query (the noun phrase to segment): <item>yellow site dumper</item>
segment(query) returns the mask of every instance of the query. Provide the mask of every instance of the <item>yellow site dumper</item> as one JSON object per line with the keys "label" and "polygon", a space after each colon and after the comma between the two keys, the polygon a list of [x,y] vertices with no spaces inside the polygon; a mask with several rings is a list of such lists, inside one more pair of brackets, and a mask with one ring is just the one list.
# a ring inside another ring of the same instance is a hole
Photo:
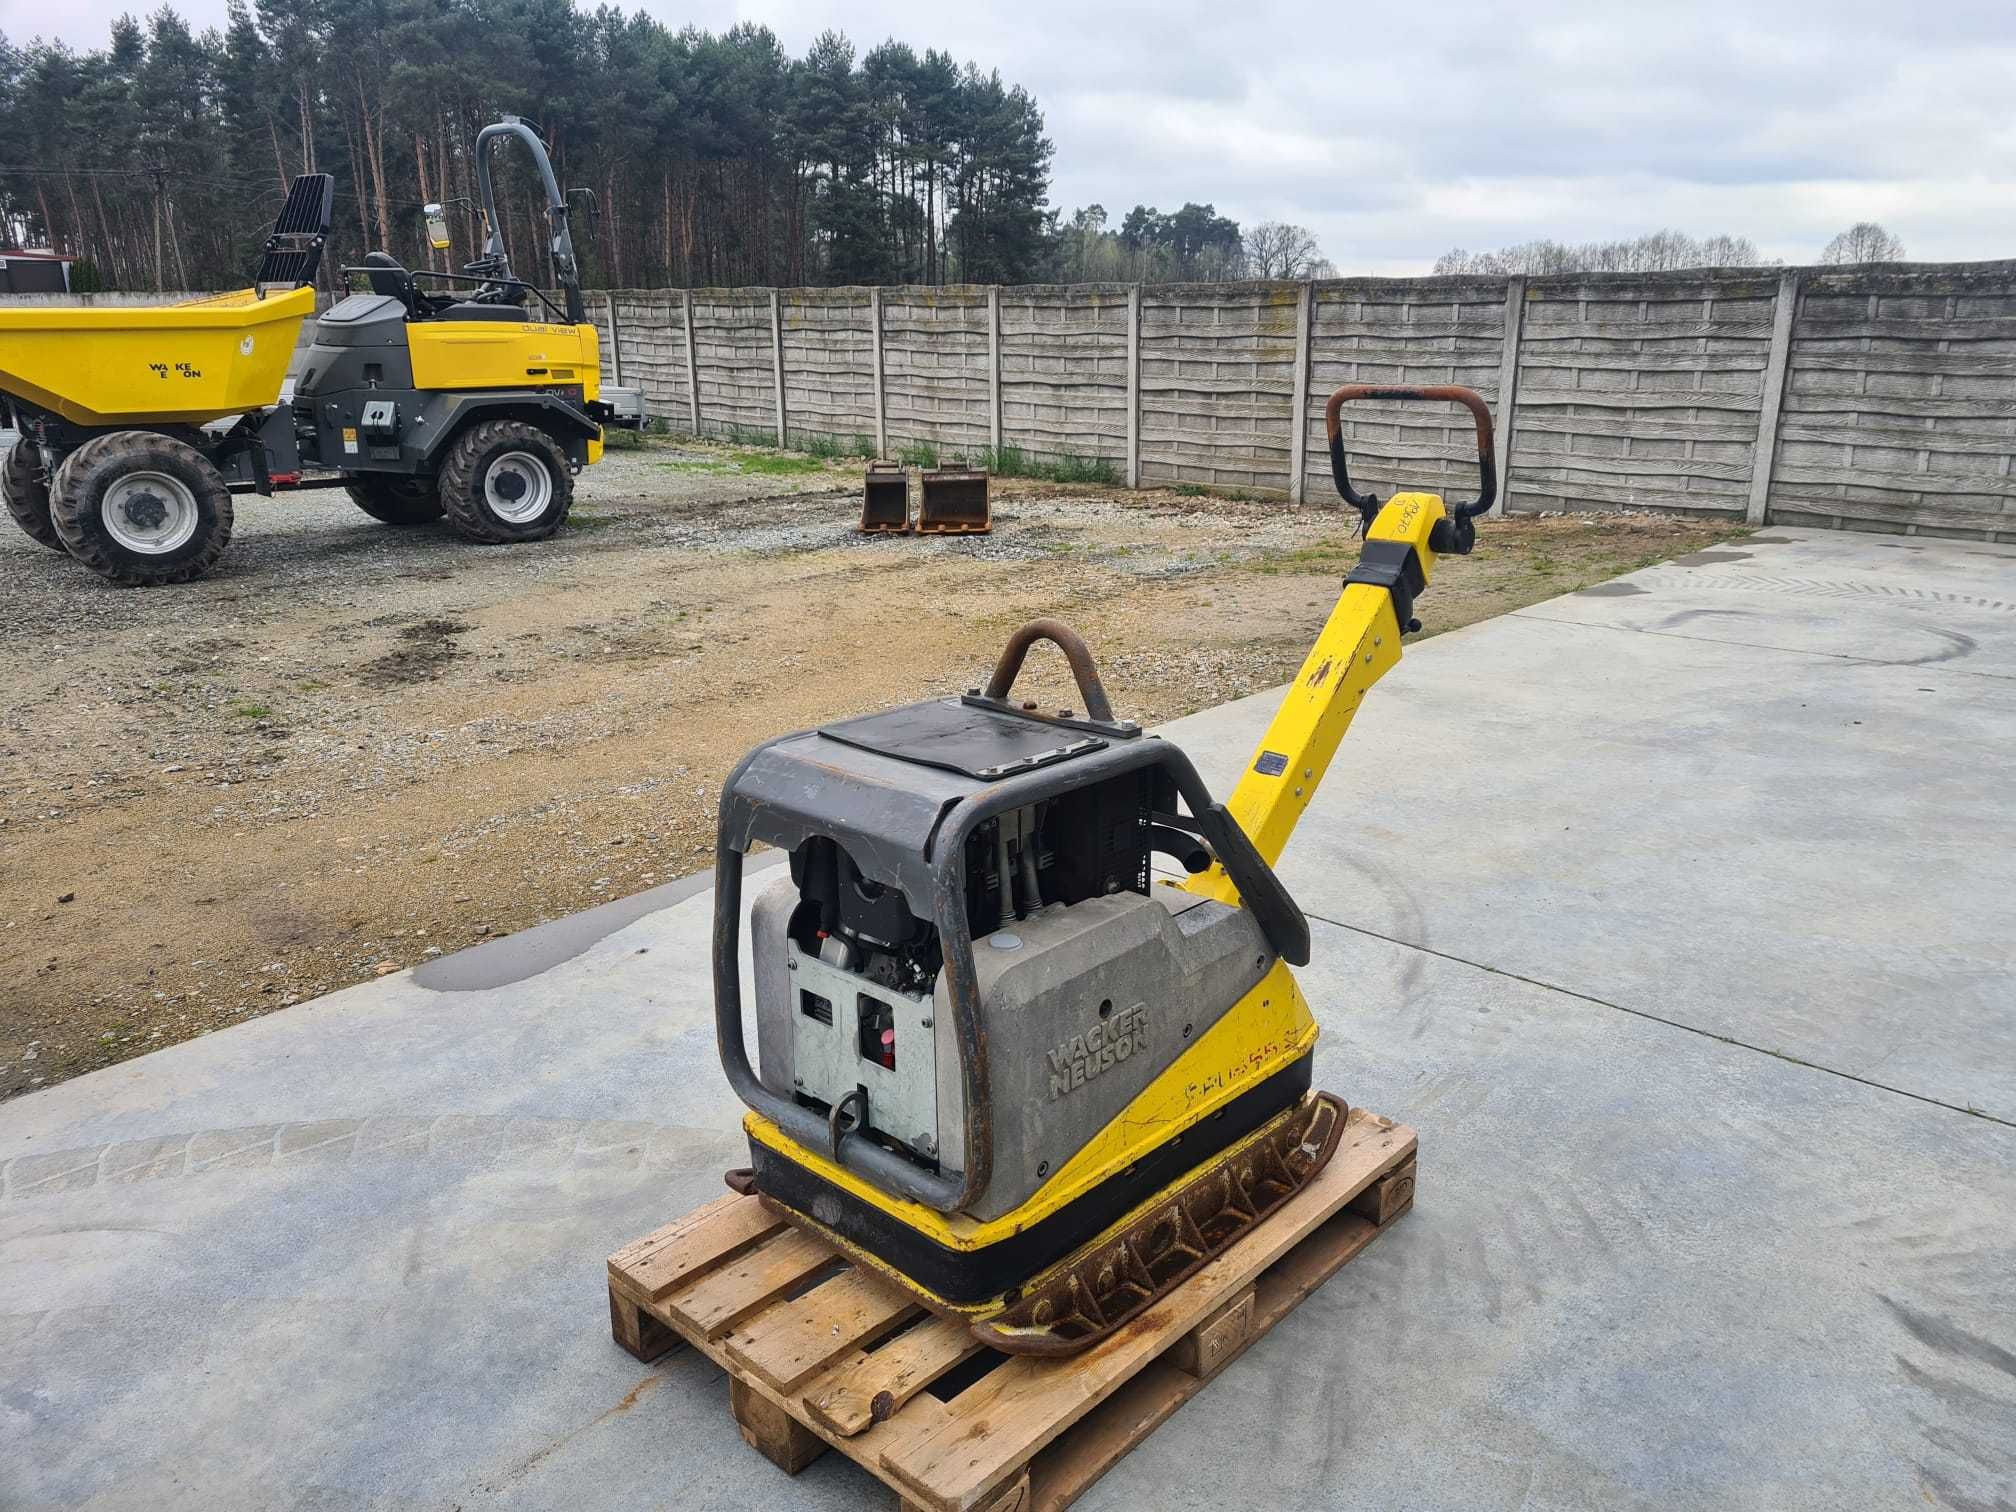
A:
{"label": "yellow site dumper", "polygon": [[[289,398],[282,394],[303,321],[311,315],[334,189],[327,174],[297,178],[265,249],[253,288],[166,307],[0,309],[0,412],[22,436],[0,464],[0,495],[24,532],[120,584],[180,583],[203,575],[230,541],[233,495],[341,485],[368,515],[398,527],[444,520],[462,536],[491,544],[543,539],[558,530],[572,504],[574,474],[601,457],[604,423],[642,424],[642,406],[634,392],[602,390],[597,329],[586,317],[563,196],[538,136],[509,116],[478,135],[476,156],[486,232],[481,254],[458,275],[406,270],[382,251],[343,273],[367,284],[321,315]],[[512,274],[498,227],[487,149],[504,137],[529,146],[546,192],[552,259],[566,308]],[[438,247],[447,243],[438,207],[429,207]]]}

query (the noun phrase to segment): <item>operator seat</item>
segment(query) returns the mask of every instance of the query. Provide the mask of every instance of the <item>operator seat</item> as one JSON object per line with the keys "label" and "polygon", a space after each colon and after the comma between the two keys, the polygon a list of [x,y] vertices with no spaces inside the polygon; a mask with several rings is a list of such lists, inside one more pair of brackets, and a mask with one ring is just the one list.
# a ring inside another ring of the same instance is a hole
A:
{"label": "operator seat", "polygon": [[413,282],[411,274],[390,255],[382,251],[373,251],[366,254],[364,261],[368,281],[374,293],[397,299],[411,310],[413,306]]}

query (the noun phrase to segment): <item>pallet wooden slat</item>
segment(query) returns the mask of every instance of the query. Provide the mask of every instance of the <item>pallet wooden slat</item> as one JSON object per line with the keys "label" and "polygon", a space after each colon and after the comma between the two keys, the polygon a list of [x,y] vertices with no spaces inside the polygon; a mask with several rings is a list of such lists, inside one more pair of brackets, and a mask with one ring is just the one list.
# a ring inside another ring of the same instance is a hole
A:
{"label": "pallet wooden slat", "polygon": [[710,1340],[718,1339],[744,1320],[832,1265],[834,1256],[830,1248],[809,1234],[793,1229],[777,1234],[737,1260],[721,1265],[663,1302],[671,1319]]}
{"label": "pallet wooden slat", "polygon": [[610,1272],[623,1272],[645,1300],[660,1301],[679,1285],[722,1263],[742,1248],[782,1228],[783,1222],[760,1208],[744,1204],[731,1192],[609,1257]]}
{"label": "pallet wooden slat", "polygon": [[[1005,1359],[944,1401],[929,1388],[982,1350],[962,1322],[924,1315],[907,1297],[800,1231],[768,1232],[769,1214],[758,1197],[724,1198],[622,1250],[610,1259],[611,1316],[618,1342],[648,1360],[640,1344],[692,1341],[731,1374],[731,1408],[744,1439],[792,1474],[828,1447],[838,1447],[897,1491],[910,1512],[1013,1512],[1064,1507],[1363,1247],[1412,1202],[1413,1132],[1361,1111],[1351,1114],[1337,1156],[1304,1192],[1112,1338],[1066,1360]],[[687,1266],[667,1291],[665,1274]],[[709,1236],[725,1248],[707,1257]]]}
{"label": "pallet wooden slat", "polygon": [[886,1420],[932,1382],[983,1348],[966,1324],[934,1316],[875,1352],[860,1352],[826,1375],[804,1398],[811,1416],[835,1432],[850,1437],[877,1421]]}
{"label": "pallet wooden slat", "polygon": [[870,1273],[851,1268],[785,1305],[774,1306],[726,1338],[725,1347],[731,1358],[749,1369],[775,1390],[788,1392],[862,1344],[872,1342],[922,1311],[912,1299]]}

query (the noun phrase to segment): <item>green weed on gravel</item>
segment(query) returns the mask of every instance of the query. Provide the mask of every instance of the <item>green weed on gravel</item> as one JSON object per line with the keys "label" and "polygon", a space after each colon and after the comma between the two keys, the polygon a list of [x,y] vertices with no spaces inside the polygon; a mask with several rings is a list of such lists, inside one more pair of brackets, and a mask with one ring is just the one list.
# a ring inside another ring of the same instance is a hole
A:
{"label": "green weed on gravel", "polygon": [[1067,484],[1117,485],[1120,481],[1119,473],[1112,463],[1102,458],[1067,453],[1047,462],[1034,457],[1020,447],[1005,445],[999,448],[987,447],[980,450],[980,465],[998,477],[1022,477]]}

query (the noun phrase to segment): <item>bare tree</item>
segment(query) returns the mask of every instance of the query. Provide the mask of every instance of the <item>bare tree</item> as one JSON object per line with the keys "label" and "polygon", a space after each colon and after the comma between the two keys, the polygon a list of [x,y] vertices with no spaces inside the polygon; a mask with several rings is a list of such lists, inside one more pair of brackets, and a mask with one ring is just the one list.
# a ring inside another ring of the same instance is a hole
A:
{"label": "bare tree", "polygon": [[1691,268],[1765,265],[1754,243],[1744,237],[1721,235],[1698,239],[1669,228],[1628,240],[1566,244],[1545,238],[1492,251],[1474,253],[1458,247],[1437,260],[1434,270],[1437,275],[1535,275],[1590,272],[1656,272]]}
{"label": "bare tree", "polygon": [[1265,222],[1244,233],[1244,247],[1249,277],[1266,280],[1295,280],[1323,276],[1322,270],[1330,267],[1313,233],[1303,226],[1279,222]]}
{"label": "bare tree", "polygon": [[1902,260],[1906,254],[1903,242],[1876,222],[1859,222],[1830,240],[1820,255],[1820,264],[1833,266]]}

